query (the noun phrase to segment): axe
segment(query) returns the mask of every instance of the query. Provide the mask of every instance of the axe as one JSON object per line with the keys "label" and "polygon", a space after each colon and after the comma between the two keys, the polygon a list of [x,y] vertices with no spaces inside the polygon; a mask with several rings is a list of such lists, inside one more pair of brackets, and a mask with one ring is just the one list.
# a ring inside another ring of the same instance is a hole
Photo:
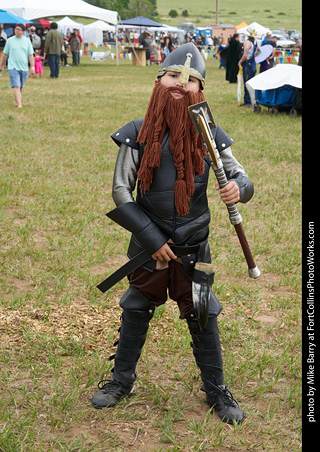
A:
{"label": "axe", "polygon": [[[197,132],[200,133],[204,143],[212,162],[213,168],[215,174],[220,188],[225,187],[228,183],[221,159],[214,140],[210,127],[215,128],[216,126],[208,103],[205,101],[200,103],[193,105],[188,108],[189,114]],[[249,276],[254,279],[258,278],[260,274],[260,271],[255,263],[246,238],[242,225],[242,218],[235,203],[227,206],[230,221],[234,226],[244,254],[248,267]]]}

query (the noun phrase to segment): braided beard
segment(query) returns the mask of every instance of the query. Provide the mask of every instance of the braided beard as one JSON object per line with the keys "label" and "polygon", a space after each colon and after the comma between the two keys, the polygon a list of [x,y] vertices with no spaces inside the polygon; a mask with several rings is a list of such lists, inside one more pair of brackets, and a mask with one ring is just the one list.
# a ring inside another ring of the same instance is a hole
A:
{"label": "braided beard", "polygon": [[[162,86],[160,80],[156,80],[154,89],[148,107],[145,118],[137,139],[140,144],[145,144],[144,153],[138,173],[138,178],[140,182],[140,190],[142,196],[149,188],[152,182],[154,168],[159,167],[162,153],[161,142],[168,126],[170,130],[170,147],[177,172],[177,178],[175,182],[175,204],[178,214],[182,216],[188,214],[190,210],[190,199],[194,191],[194,176],[204,173],[204,162],[203,157],[206,153],[201,137],[196,132],[188,112],[188,106],[204,101],[204,97],[202,91],[195,93],[176,87],[172,88],[166,88]],[[184,95],[181,99],[176,99],[172,96],[170,91],[178,91]]]}

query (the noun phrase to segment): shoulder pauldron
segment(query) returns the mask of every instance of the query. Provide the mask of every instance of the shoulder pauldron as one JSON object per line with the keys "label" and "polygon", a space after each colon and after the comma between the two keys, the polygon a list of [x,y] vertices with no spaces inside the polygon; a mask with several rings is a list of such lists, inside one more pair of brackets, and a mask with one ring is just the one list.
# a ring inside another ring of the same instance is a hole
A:
{"label": "shoulder pauldron", "polygon": [[111,135],[111,137],[119,147],[122,143],[135,149],[139,149],[139,143],[136,141],[144,119],[142,118],[130,122],[121,128]]}

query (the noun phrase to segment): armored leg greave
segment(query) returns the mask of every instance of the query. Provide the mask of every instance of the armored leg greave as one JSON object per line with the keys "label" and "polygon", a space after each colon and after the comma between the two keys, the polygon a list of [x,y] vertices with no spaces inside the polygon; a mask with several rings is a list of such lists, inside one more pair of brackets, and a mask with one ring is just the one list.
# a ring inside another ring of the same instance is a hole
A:
{"label": "armored leg greave", "polygon": [[223,367],[221,349],[218,326],[216,317],[209,317],[206,328],[201,332],[197,319],[189,317],[187,320],[192,339],[192,346],[197,365],[200,369],[201,373],[201,377],[203,384],[201,388],[206,394],[206,400],[210,407],[214,408],[221,420],[230,424],[243,422],[244,414],[239,405],[233,397],[227,386],[223,385]]}
{"label": "armored leg greave", "polygon": [[216,317],[209,317],[206,328],[201,333],[196,317],[192,317],[190,316],[187,321],[192,340],[191,344],[196,363],[200,370],[203,384],[203,391],[210,391],[212,384],[216,385],[222,385],[224,377],[223,374],[223,367],[219,331]]}
{"label": "armored leg greave", "polygon": [[113,375],[112,379],[127,385],[132,385],[136,378],[135,370],[142,351],[142,348],[145,342],[150,321],[153,316],[154,311],[151,309],[148,311],[123,311],[122,318],[122,324],[120,330],[120,336],[116,353],[114,356],[115,364],[113,371]]}
{"label": "armored leg greave", "polygon": [[[116,381],[120,381],[126,385],[132,385],[136,378],[135,370],[137,363],[142,351],[142,348],[145,342],[150,321],[154,313],[154,307],[147,298],[142,295],[138,290],[131,286],[129,288],[120,300],[120,305],[123,309],[122,318],[122,323],[120,329],[120,336],[116,353],[114,356],[115,362],[112,379]],[[108,358],[112,359],[113,357]]]}
{"label": "armored leg greave", "polygon": [[119,341],[114,344],[117,348],[116,354],[108,358],[115,360],[112,379],[100,381],[98,385],[99,391],[93,395],[92,402],[95,408],[112,407],[119,401],[121,397],[128,395],[131,391],[136,377],[136,366],[141,354],[143,346],[145,342],[150,321],[154,313],[154,308],[146,298],[134,288],[131,286],[121,299],[120,304],[123,309],[121,326],[119,330],[120,334]]}

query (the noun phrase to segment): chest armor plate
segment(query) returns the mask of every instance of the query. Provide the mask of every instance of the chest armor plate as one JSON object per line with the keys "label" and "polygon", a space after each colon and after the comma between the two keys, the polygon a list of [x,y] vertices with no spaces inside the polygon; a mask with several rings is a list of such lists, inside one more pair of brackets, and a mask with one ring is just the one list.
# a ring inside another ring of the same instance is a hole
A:
{"label": "chest armor plate", "polygon": [[[210,168],[209,162],[205,157],[204,174],[194,177],[195,190],[191,197],[190,212],[184,216],[178,216],[175,206],[174,184],[177,178],[177,174],[169,144],[169,131],[167,131],[162,141],[162,155],[159,168],[154,169],[152,184],[142,197],[139,187],[138,189],[136,202],[147,212],[150,217],[158,226],[162,230],[177,243],[185,243],[191,240],[193,242],[196,234],[197,240],[205,238],[208,232],[207,227],[210,221],[210,213],[206,193]],[[139,150],[141,159],[143,155],[143,147]]]}

